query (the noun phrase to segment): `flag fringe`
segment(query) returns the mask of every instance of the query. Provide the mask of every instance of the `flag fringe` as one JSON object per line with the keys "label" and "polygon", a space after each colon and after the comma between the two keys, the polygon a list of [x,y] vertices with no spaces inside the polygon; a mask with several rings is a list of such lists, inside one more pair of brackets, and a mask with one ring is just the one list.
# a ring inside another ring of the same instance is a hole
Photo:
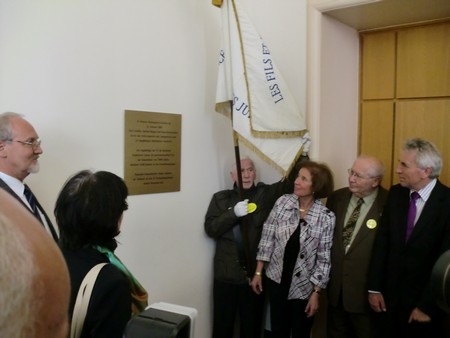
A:
{"label": "flag fringe", "polygon": [[251,132],[252,136],[260,138],[286,138],[303,137],[308,131],[307,129],[294,131],[258,131],[251,129]]}
{"label": "flag fringe", "polygon": [[[290,172],[297,161],[303,153],[303,149],[304,145],[301,146],[292,162],[289,167],[285,170],[275,162],[262,152],[255,146],[250,142],[235,131],[233,131],[234,137],[237,135],[238,140],[243,144],[251,151],[253,152],[282,175],[283,179],[287,177]],[[308,131],[306,129],[305,133]]]}

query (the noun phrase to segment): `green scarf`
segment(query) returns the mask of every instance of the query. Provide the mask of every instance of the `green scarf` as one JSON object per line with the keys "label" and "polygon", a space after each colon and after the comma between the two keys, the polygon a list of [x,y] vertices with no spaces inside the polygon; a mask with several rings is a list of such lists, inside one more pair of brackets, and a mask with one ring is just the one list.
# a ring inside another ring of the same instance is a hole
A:
{"label": "green scarf", "polygon": [[124,273],[127,278],[129,279],[131,288],[132,303],[131,305],[132,315],[134,316],[145,310],[148,304],[148,296],[147,292],[115,254],[110,250],[104,247],[98,246],[94,246],[95,249],[107,256],[111,264],[115,266]]}

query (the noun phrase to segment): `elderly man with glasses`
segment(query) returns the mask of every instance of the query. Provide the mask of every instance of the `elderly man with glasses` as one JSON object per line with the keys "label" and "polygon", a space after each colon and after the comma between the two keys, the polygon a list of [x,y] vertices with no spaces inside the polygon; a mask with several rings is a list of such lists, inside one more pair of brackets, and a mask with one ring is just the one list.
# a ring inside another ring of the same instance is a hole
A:
{"label": "elderly man with glasses", "polygon": [[45,228],[55,241],[59,239],[56,231],[49,218],[27,185],[22,181],[31,173],[37,173],[39,170],[39,164],[38,160],[43,151],[41,147],[41,141],[33,126],[19,114],[9,112],[0,114],[0,187],[17,199],[20,202],[32,213]]}
{"label": "elderly man with glasses", "polygon": [[348,187],[337,190],[327,199],[327,207],[336,214],[336,221],[331,252],[331,264],[330,279],[327,290],[328,300],[327,327],[327,338],[354,338],[373,337],[374,327],[374,315],[371,310],[367,298],[367,278],[372,249],[378,225],[378,221],[387,197],[387,191],[380,186],[384,171],[383,164],[375,157],[362,155],[357,158],[348,172]]}

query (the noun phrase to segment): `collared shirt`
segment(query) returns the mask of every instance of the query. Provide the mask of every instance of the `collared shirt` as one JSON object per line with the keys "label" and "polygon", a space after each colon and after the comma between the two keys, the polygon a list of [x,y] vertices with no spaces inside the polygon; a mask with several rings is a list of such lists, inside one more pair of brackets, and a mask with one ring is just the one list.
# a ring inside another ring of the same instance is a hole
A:
{"label": "collared shirt", "polygon": [[[13,191],[16,195],[20,197],[24,204],[31,210],[33,210],[32,209],[27,199],[24,194],[25,185],[19,180],[18,179],[1,172],[0,173],[0,177]],[[36,206],[41,218],[43,225],[47,231],[48,233],[52,235],[52,233],[48,224],[46,220],[45,216],[38,206]]]}
{"label": "collared shirt", "polygon": [[[433,189],[435,186],[437,181],[436,179],[432,179],[426,186],[418,191],[417,191],[420,197],[416,200],[416,215],[415,219],[414,224],[415,225],[420,216],[425,204],[429,198]],[[410,196],[411,194],[414,190],[411,190],[410,192]]]}
{"label": "collared shirt", "polygon": [[[335,221],[335,214],[325,207],[320,200],[315,200],[305,217],[305,221],[300,229],[300,249],[294,269],[288,299],[307,299],[310,295],[314,286],[326,288],[329,279],[330,261],[330,252]],[[275,282],[280,283],[282,274],[285,246],[290,237],[300,223],[300,217],[298,199],[295,194],[283,195],[278,199],[264,225],[258,249],[257,260],[266,261],[266,275]]]}
{"label": "collared shirt", "polygon": [[[375,189],[372,193],[364,197],[363,198],[364,202],[361,206],[360,213],[353,232],[349,245],[345,248],[345,252],[347,252],[357,234],[361,227],[362,223],[373,204],[378,194],[378,189]],[[346,225],[353,211],[357,207],[357,203],[360,198],[353,194],[349,202],[346,213],[344,221],[344,226]]]}
{"label": "collared shirt", "polygon": [[31,209],[31,208],[25,196],[24,195],[24,184],[19,180],[15,178],[4,173],[0,172],[0,178],[13,190],[16,195],[20,197],[25,204],[26,205]]}

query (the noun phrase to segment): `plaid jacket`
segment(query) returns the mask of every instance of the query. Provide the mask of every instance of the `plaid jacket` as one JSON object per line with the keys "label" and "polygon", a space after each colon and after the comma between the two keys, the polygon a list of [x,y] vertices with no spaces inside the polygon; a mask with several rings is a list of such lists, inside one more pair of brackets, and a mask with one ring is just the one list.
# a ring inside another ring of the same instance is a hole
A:
{"label": "plaid jacket", "polygon": [[[329,279],[330,263],[330,251],[332,244],[332,238],[335,222],[335,214],[325,207],[320,200],[316,200],[305,217],[305,221],[300,230],[300,249],[294,269],[288,299],[307,299],[312,292],[314,285],[318,286],[322,289],[326,288]],[[295,194],[283,195],[278,199],[264,225],[258,249],[257,260],[266,261],[266,276],[276,282],[280,284],[282,274],[285,245],[299,224],[300,223],[298,198]]]}

